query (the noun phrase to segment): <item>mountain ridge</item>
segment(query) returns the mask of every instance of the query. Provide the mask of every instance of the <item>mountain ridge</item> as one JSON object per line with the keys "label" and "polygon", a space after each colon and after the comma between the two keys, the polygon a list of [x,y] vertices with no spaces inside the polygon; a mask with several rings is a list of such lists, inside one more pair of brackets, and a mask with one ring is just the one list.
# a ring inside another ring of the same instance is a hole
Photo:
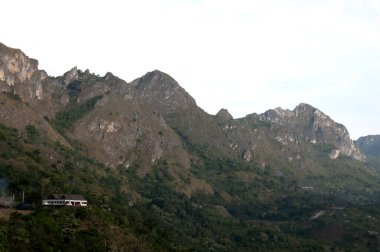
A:
{"label": "mountain ridge", "polygon": [[[20,202],[23,194],[26,201],[37,207],[29,216],[13,215],[8,223],[0,220],[0,245],[5,244],[12,251],[48,250],[109,251],[276,251],[350,249],[378,248],[379,228],[377,200],[379,195],[380,169],[368,161],[351,140],[346,128],[312,106],[302,103],[291,110],[276,108],[260,114],[253,113],[235,120],[226,108],[213,115],[209,114],[197,105],[195,99],[168,74],[155,70],[129,83],[109,72],[101,76],[73,67],[61,76],[41,78],[43,71],[38,69],[38,62],[29,58],[21,52],[1,45],[0,56],[0,70],[2,74],[0,100],[0,175],[2,191],[16,195],[15,201]],[[40,207],[42,198],[52,193],[82,194],[88,199],[89,207],[84,209],[53,209]]]}
{"label": "mountain ridge", "polygon": [[[225,155],[245,156],[241,153],[247,153],[248,149],[242,150],[238,145],[247,145],[242,138],[238,140],[226,139],[226,124],[224,129],[220,129],[220,123],[216,118],[221,118],[221,114],[211,115],[207,113],[197,105],[194,99],[169,75],[158,70],[149,72],[140,78],[128,83],[116,77],[112,73],[108,73],[102,78],[90,74],[88,70],[81,72],[75,67],[53,80],[50,76],[49,84],[42,85],[47,76],[30,80],[30,76],[34,76],[38,73],[46,73],[38,69],[38,61],[29,58],[18,49],[9,49],[3,44],[0,70],[3,74],[2,78],[8,85],[2,85],[4,92],[11,92],[7,88],[12,87],[12,92],[20,96],[23,101],[31,104],[36,103],[34,97],[44,101],[49,100],[53,96],[60,96],[60,102],[54,101],[46,101],[52,109],[49,116],[55,113],[63,106],[68,106],[71,98],[67,93],[59,91],[58,88],[63,84],[76,99],[76,103],[110,92],[111,88],[116,88],[118,92],[124,92],[124,99],[133,102],[148,104],[154,112],[158,112],[173,130],[180,128],[193,138],[201,142],[206,138],[219,151]],[[292,129],[305,132],[306,136],[300,135],[299,137],[314,144],[318,142],[325,143],[333,143],[336,147],[335,153],[353,157],[358,160],[364,161],[365,157],[356,147],[350,138],[347,130],[343,125],[335,123],[332,119],[317,109],[305,103],[301,103],[292,111],[279,108],[269,110],[257,116],[259,121],[282,126],[292,131]],[[226,111],[221,110],[223,117],[237,122],[244,119],[235,119]],[[28,87],[27,96],[22,84],[26,80],[32,83]],[[218,146],[231,145],[232,150],[223,150]],[[300,125],[309,120],[312,125]],[[111,79],[117,85],[110,86]],[[276,136],[279,140],[288,136]],[[216,135],[210,140],[209,135]],[[201,129],[194,132],[193,128]],[[297,132],[292,132],[296,138]],[[16,68],[11,67],[16,64]],[[8,82],[11,77],[12,82]],[[46,94],[46,98],[42,98]]]}

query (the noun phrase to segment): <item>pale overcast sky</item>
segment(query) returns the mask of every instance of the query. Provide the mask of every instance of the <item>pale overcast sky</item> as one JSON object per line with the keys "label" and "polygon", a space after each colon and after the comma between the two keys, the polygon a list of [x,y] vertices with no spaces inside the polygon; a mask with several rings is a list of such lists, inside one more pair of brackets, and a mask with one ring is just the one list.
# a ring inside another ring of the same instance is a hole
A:
{"label": "pale overcast sky", "polygon": [[61,75],[74,66],[102,75],[109,71],[129,82],[149,71],[156,69],[166,72],[178,81],[196,100],[199,106],[214,115],[221,108],[227,108],[235,118],[277,107],[292,109],[301,102],[306,102],[318,108],[347,127],[353,139],[363,135],[380,133],[380,0],[261,0],[142,0],[130,1],[122,0],[92,1],[68,0],[62,1],[40,0],[1,0],[0,31],[0,41],[8,46],[22,49],[28,56],[38,59],[41,67],[53,76]]}

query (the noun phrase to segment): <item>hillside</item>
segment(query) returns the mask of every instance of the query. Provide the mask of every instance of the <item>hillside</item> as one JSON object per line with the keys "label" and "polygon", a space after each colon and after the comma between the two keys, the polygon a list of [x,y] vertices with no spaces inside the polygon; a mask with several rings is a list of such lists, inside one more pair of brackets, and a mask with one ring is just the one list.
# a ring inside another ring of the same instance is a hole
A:
{"label": "hillside", "polygon": [[[168,74],[156,70],[128,83],[111,73],[102,76],[73,68],[61,76],[51,77],[38,68],[38,61],[29,58],[20,50],[10,48],[0,43],[0,160],[1,198],[15,194],[15,202],[20,202],[23,191],[26,201],[35,207],[31,215],[12,215],[10,221],[0,220],[0,247],[0,251],[60,250],[67,251],[121,251],[125,250],[144,251],[211,251],[247,251],[264,250],[315,251],[335,249],[376,250],[380,247],[379,226],[379,170],[368,164],[365,156],[350,138],[347,129],[313,106],[302,103],[292,110],[277,108],[261,114],[251,114],[235,120],[225,108],[215,115],[210,115],[196,105],[196,101]],[[52,193],[82,194],[89,200],[89,208],[41,208],[41,199]]]}
{"label": "hillside", "polygon": [[377,168],[380,169],[380,136],[378,135],[369,135],[371,136],[360,137],[357,141],[356,139],[356,143],[361,152],[365,154],[367,158],[368,163]]}

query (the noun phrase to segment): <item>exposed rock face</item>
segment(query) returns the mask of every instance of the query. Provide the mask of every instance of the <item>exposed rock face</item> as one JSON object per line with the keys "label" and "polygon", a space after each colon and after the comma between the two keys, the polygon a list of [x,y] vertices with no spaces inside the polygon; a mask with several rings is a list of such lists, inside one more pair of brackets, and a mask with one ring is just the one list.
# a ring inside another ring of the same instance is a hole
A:
{"label": "exposed rock face", "polygon": [[30,98],[35,97],[40,100],[43,99],[43,92],[42,83],[47,77],[46,72],[38,70],[38,61],[34,59],[28,58],[21,50],[9,48],[4,45],[0,43],[0,81],[4,82],[0,84],[0,86],[3,92],[11,92],[19,94],[21,96]]}
{"label": "exposed rock face", "polygon": [[251,162],[252,160],[252,154],[250,150],[246,150],[243,155],[243,159],[248,162]]}
{"label": "exposed rock face", "polygon": [[20,83],[32,80],[33,75],[38,71],[38,63],[36,60],[28,58],[26,55],[19,50],[7,48],[2,44],[0,44],[0,51],[1,55],[0,62],[0,80],[5,81],[8,85],[12,86],[16,83]]}
{"label": "exposed rock face", "polygon": [[340,153],[340,151],[335,149],[334,150],[333,149],[329,155],[330,158],[334,160],[338,158]]}
{"label": "exposed rock face", "polygon": [[75,80],[78,80],[78,70],[76,66],[70,70],[63,75],[63,83],[66,85]]}
{"label": "exposed rock face", "polygon": [[181,110],[185,110],[196,107],[196,102],[173,78],[166,74],[157,70],[146,74],[146,75],[141,78],[137,79],[130,84],[135,87],[136,91],[136,95],[141,99],[146,99],[146,102],[156,107],[158,106],[161,111],[165,111],[166,115]]}
{"label": "exposed rock face", "polygon": [[[231,148],[236,150],[236,145],[232,145],[227,141],[226,136],[220,128],[214,116],[208,114],[196,105],[195,101],[173,78],[166,74],[156,70],[145,75],[141,78],[134,80],[131,84],[134,88],[134,99],[149,106],[156,113],[162,116],[163,120],[174,130],[180,135],[187,138],[192,139],[192,142],[202,145],[207,145],[215,151],[219,153],[227,156],[231,154]],[[226,146],[230,146],[227,151],[225,149]]]}
{"label": "exposed rock face", "polygon": [[[243,160],[263,169],[271,167],[273,175],[287,176],[283,166],[303,171],[313,163],[314,167],[324,169],[317,161],[308,161],[311,152],[316,153],[317,146],[325,144],[331,147],[323,158],[339,161],[339,156],[343,155],[364,161],[364,156],[351,140],[345,127],[335,122],[316,108],[302,103],[293,110],[273,109],[261,114],[252,114],[240,119],[234,119],[226,109],[222,109],[214,116],[208,114],[196,105],[195,100],[169,75],[156,70],[128,83],[109,73],[102,77],[73,68],[62,76],[55,78],[48,77],[44,71],[38,70],[38,61],[29,58],[19,50],[8,48],[0,43],[0,87],[4,92],[18,95],[22,102],[11,99],[2,94],[3,103],[8,105],[2,107],[0,121],[23,130],[28,120],[41,126],[51,139],[57,140],[63,143],[65,139],[53,129],[46,118],[54,118],[58,112],[85,105],[93,98],[97,98],[95,104],[85,115],[74,122],[65,137],[76,141],[87,150],[89,156],[98,160],[111,167],[123,167],[127,169],[135,164],[139,165],[138,174],[144,176],[160,158],[169,159],[173,170],[189,170],[191,161],[197,160],[198,152],[211,153],[217,157]],[[16,108],[22,104],[23,109],[12,114],[12,107]],[[34,114],[31,118],[26,111]],[[27,103],[30,107],[23,106]]]}
{"label": "exposed rock face", "polygon": [[259,116],[261,120],[284,126],[293,132],[293,136],[289,139],[289,135],[277,136],[280,142],[284,139],[288,139],[291,141],[296,138],[302,139],[313,144],[320,143],[329,143],[333,144],[337,147],[341,154],[352,157],[358,160],[365,160],[365,156],[358,149],[350,138],[348,131],[344,126],[335,122],[329,117],[317,109],[307,104],[300,103],[293,111],[277,108],[274,110],[270,110],[260,115]]}
{"label": "exposed rock face", "polygon": [[99,102],[95,109],[86,116],[75,125],[72,133],[74,138],[78,140],[85,145],[96,159],[100,160],[111,167],[121,166],[127,168],[134,163],[138,163],[140,167],[138,171],[139,175],[143,176],[148,173],[152,165],[161,158],[176,159],[177,163],[186,169],[189,165],[189,160],[186,153],[182,148],[181,142],[176,135],[158,115],[154,115],[150,109],[139,106],[139,102],[125,100],[122,93],[112,92],[113,88],[110,88],[110,94],[106,94]]}
{"label": "exposed rock face", "polygon": [[232,116],[227,109],[221,109],[216,115],[216,117],[222,119],[220,120],[228,121],[233,120],[233,117]]}

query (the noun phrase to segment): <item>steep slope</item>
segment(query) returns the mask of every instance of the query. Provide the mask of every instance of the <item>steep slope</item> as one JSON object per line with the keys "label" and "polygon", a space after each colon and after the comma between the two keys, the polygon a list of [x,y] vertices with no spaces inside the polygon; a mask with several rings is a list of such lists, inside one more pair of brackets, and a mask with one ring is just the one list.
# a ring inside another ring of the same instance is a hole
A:
{"label": "steep slope", "polygon": [[[138,161],[140,168],[138,172],[144,176],[158,159],[168,157],[176,161],[181,168],[189,167],[189,161],[186,153],[181,148],[181,143],[176,134],[166,125],[165,121],[140,99],[135,99],[133,86],[109,73],[102,77],[91,74],[87,69],[84,73],[75,67],[60,77],[54,78],[48,77],[44,71],[38,70],[38,61],[27,57],[24,53],[17,49],[8,48],[1,43],[0,48],[0,82],[4,95],[4,99],[16,101],[3,102],[0,122],[23,131],[27,124],[39,125],[42,134],[48,134],[47,139],[58,140],[65,145],[74,140],[81,144],[90,156],[114,168],[120,165],[127,168]],[[19,107],[14,114],[15,105]]]}
{"label": "steep slope", "polygon": [[0,43],[0,80],[4,82],[9,87],[2,85],[3,91],[9,91],[13,87],[17,88],[18,84],[25,84],[24,88],[18,90],[20,91],[29,92],[30,96],[34,97],[41,98],[39,90],[41,89],[41,83],[47,76],[46,72],[38,70],[38,61],[34,59],[29,58],[20,50],[7,47],[4,44]]}
{"label": "steep slope", "polygon": [[[344,181],[340,187],[348,186],[354,179],[345,168],[334,169],[330,167],[346,167],[344,159],[339,157],[348,157],[361,161],[365,159],[350,138],[345,127],[337,123],[317,109],[307,104],[301,104],[292,111],[276,108],[259,115],[253,114],[235,120],[224,108],[215,116],[208,114],[198,107],[194,99],[170,76],[157,70],[149,73],[129,84],[110,73],[102,77],[74,68],[57,78],[50,78],[44,71],[38,70],[38,61],[29,58],[19,50],[1,45],[1,77],[5,100],[15,99],[3,104],[1,122],[24,131],[27,124],[37,125],[43,137],[52,141],[58,141],[67,146],[79,145],[86,154],[112,168],[131,169],[141,176],[145,176],[160,159],[169,161],[172,174],[176,174],[178,184],[184,191],[194,186],[194,181],[201,179],[202,188],[211,193],[217,186],[206,178],[193,174],[189,167],[207,165],[209,157],[212,161],[227,159],[247,162],[247,165],[259,167],[270,174],[288,180],[295,180],[303,184],[316,184],[331,188],[337,186],[333,181],[330,186],[324,185],[323,180],[332,180],[338,174],[342,173],[351,178]],[[361,163],[352,161],[358,168],[360,174],[356,180],[362,181],[374,172]],[[20,108],[14,114],[13,109],[16,105]]]}
{"label": "steep slope", "polygon": [[[292,111],[279,109],[271,110],[259,115],[252,114],[243,118],[232,120],[224,110],[217,114],[216,120],[220,128],[224,131],[229,142],[226,146],[235,149],[247,163],[259,168],[266,173],[285,181],[297,181],[300,187],[312,188],[321,192],[328,193],[333,191],[342,193],[350,197],[347,189],[355,188],[368,181],[373,185],[366,188],[372,192],[377,190],[378,173],[371,168],[366,166],[362,161],[364,157],[350,139],[347,131],[344,126],[336,123],[317,109],[307,104],[301,104]],[[235,175],[244,180],[240,173]],[[245,177],[253,176],[245,173]]]}
{"label": "steep slope", "polygon": [[368,155],[380,157],[380,136],[378,135],[369,135],[371,136],[360,137],[356,142],[356,143],[361,151],[365,154]]}
{"label": "steep slope", "polygon": [[66,140],[56,132],[51,126],[43,117],[47,115],[54,115],[58,110],[60,105],[55,100],[55,93],[59,93],[58,83],[51,78],[47,76],[46,72],[38,69],[38,60],[31,59],[18,49],[9,48],[0,43],[0,88],[2,92],[0,96],[1,101],[0,122],[23,131],[26,125],[31,124],[38,125],[44,135],[49,139],[60,142],[65,145],[68,144]]}
{"label": "steep slope", "polygon": [[367,156],[367,159],[368,163],[377,168],[380,169],[380,136],[378,135],[371,135],[369,136],[361,137],[357,140],[355,142],[360,150]]}
{"label": "steep slope", "polygon": [[143,176],[147,173],[157,160],[161,158],[167,158],[175,160],[183,168],[189,167],[189,163],[186,152],[182,150],[180,141],[175,133],[166,125],[165,121],[143,102],[134,98],[134,91],[131,85],[109,73],[102,78],[89,73],[89,71],[81,72],[74,68],[60,78],[66,84],[70,98],[66,109],[68,113],[70,108],[85,104],[92,99],[96,100],[92,109],[77,120],[67,130],[67,137],[80,142],[87,151],[88,155],[114,168],[120,166],[126,169],[137,162],[139,166],[138,173]]}
{"label": "steep slope", "polygon": [[208,114],[196,105],[195,101],[173,78],[166,74],[156,70],[147,74],[141,78],[135,80],[130,84],[136,89],[136,98],[141,100],[151,107],[153,111],[160,114],[172,129],[176,131],[182,138],[190,139],[197,144],[207,146],[221,155],[233,156],[230,150],[224,149],[228,141],[225,135],[218,126],[214,120],[214,116]]}
{"label": "steep slope", "polygon": [[259,116],[261,120],[284,126],[296,134],[300,140],[307,141],[314,144],[319,143],[328,143],[333,145],[338,149],[334,152],[337,154],[331,156],[339,155],[338,152],[344,155],[349,156],[360,161],[365,159],[364,155],[360,152],[351,139],[347,130],[344,126],[335,122],[329,117],[317,109],[307,104],[299,104],[293,111],[285,110],[278,108],[274,110],[270,110]]}
{"label": "steep slope", "polygon": [[[259,115],[254,114],[238,119],[233,119],[227,110],[223,109],[214,116],[208,114],[198,107],[192,97],[172,78],[166,74],[159,71],[154,71],[130,83],[135,88],[135,98],[144,101],[156,112],[161,115],[170,127],[178,133],[192,158],[193,176],[203,178],[216,192],[225,193],[222,187],[223,183],[215,181],[216,175],[211,172],[213,166],[224,166],[219,163],[225,159],[246,161],[248,166],[258,167],[272,176],[287,181],[296,181],[301,185],[317,188],[321,192],[338,191],[347,195],[352,188],[356,188],[367,181],[371,181],[371,186],[367,187],[368,192],[376,191],[377,172],[361,163],[366,159],[350,138],[347,129],[342,125],[337,123],[317,109],[307,104],[301,104],[292,111],[278,108]],[[200,176],[197,170],[205,166],[209,169],[208,176]],[[238,172],[232,175],[241,178],[254,175]],[[351,174],[354,166],[357,174]],[[336,180],[338,176],[346,179]]]}
{"label": "steep slope", "polygon": [[39,70],[37,61],[29,58],[19,50],[9,48],[0,44],[0,122],[0,178],[7,192],[16,194],[16,201],[20,201],[24,190],[27,201],[38,206],[45,195],[51,193],[82,193],[89,199],[90,207],[85,210],[55,209],[39,209],[29,217],[15,215],[9,223],[0,223],[0,242],[4,236],[2,230],[7,230],[9,248],[18,251],[39,250],[85,250],[83,243],[94,251],[117,250],[155,251],[188,250],[244,251],[307,250],[349,249],[352,245],[359,251],[368,247],[376,249],[379,230],[379,215],[375,201],[380,193],[378,171],[364,163],[365,157],[351,140],[345,127],[337,123],[317,109],[307,104],[301,104],[291,111],[278,108],[259,114],[251,114],[235,120],[226,109],[222,109],[215,115],[210,115],[198,107],[194,99],[170,76],[159,71],[152,71],[128,84],[109,72],[103,77],[73,68],[61,76],[54,78]]}

